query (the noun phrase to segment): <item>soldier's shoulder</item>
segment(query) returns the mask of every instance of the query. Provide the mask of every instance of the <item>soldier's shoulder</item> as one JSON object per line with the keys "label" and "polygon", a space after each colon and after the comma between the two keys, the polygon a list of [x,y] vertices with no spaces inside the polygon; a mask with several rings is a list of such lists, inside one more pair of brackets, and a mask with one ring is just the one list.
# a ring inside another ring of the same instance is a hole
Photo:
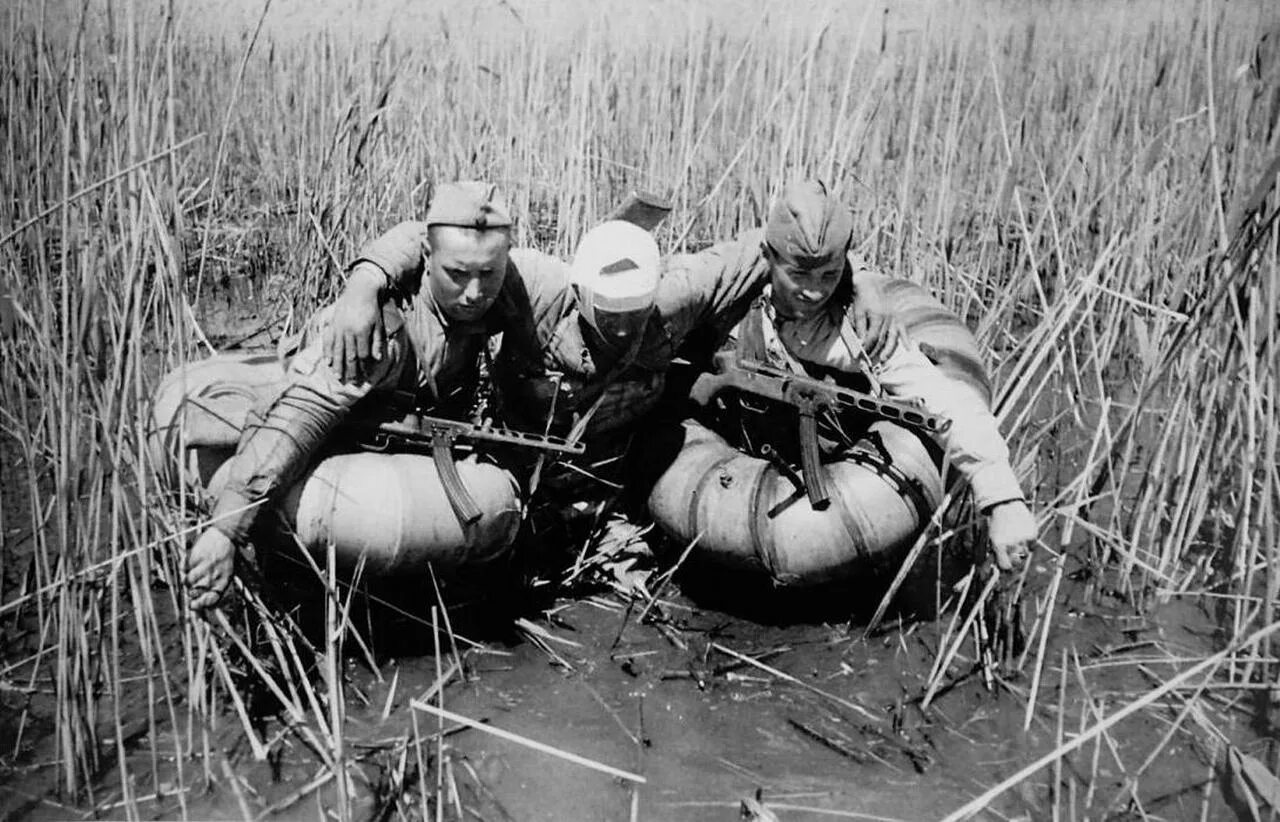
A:
{"label": "soldier's shoulder", "polygon": [[667,258],[666,267],[667,272],[689,273],[727,268],[736,269],[752,266],[760,260],[764,237],[763,229],[752,229],[738,235],[731,239],[719,241],[693,250],[672,254]]}
{"label": "soldier's shoulder", "polygon": [[557,257],[529,247],[515,247],[509,253],[509,264],[521,277],[568,281],[568,264]]}
{"label": "soldier's shoulder", "polygon": [[410,219],[398,222],[377,236],[382,239],[388,239],[405,240],[419,243],[425,241],[428,235],[428,227],[426,223],[418,220]]}

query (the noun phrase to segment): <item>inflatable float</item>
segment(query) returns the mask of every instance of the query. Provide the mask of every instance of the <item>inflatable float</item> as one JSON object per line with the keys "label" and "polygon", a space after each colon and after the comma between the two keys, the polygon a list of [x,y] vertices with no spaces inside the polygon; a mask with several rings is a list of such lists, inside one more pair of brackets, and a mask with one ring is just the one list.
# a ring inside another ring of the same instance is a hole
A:
{"label": "inflatable float", "polygon": [[[382,575],[425,571],[430,562],[438,572],[485,563],[504,554],[513,543],[523,515],[520,487],[512,472],[472,454],[456,462],[459,477],[476,505],[480,516],[465,526],[454,512],[431,453],[373,452],[353,449],[327,453],[313,463],[275,505],[300,545],[321,559],[332,542],[341,566],[351,569],[364,557],[365,572]],[[216,356],[175,368],[159,385],[153,402],[149,447],[162,482],[169,491],[193,490],[198,496],[213,497],[219,492],[250,412],[271,402],[283,385],[284,369],[275,355]]]}
{"label": "inflatable float", "polygon": [[[829,502],[815,508],[799,485],[795,470],[779,460],[748,454],[699,421],[685,420],[682,447],[649,492],[648,507],[656,523],[673,539],[686,545],[697,539],[694,554],[703,561],[765,573],[779,586],[804,586],[845,579],[900,558],[924,527],[942,499],[947,484],[942,475],[936,447],[911,430],[887,420],[872,421],[852,443],[821,461]],[[977,343],[965,325],[924,289],[908,281],[873,275],[896,318],[931,360],[950,377],[972,386],[989,405],[992,388]]]}

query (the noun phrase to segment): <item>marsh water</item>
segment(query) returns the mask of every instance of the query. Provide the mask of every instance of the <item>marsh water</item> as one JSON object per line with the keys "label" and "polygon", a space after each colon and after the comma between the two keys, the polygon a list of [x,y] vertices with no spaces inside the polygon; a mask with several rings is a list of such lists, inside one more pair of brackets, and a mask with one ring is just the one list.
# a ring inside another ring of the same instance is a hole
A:
{"label": "marsh water", "polygon": [[[1124,597],[1076,567],[1074,579],[1061,589],[1038,700],[1028,731],[1023,729],[1029,677],[1006,665],[988,682],[975,664],[973,643],[966,641],[928,709],[919,704],[950,618],[915,620],[894,613],[867,636],[865,626],[876,599],[874,585],[814,597],[771,594],[768,588],[700,573],[682,574],[651,603],[604,592],[516,605],[483,595],[450,608],[455,639],[402,589],[391,613],[377,605],[363,619],[375,641],[373,664],[347,644],[343,741],[350,783],[350,819],[435,818],[435,805],[421,805],[422,792],[445,796],[444,818],[513,820],[720,820],[737,818],[743,797],[759,797],[782,819],[939,819],[1151,686],[1142,669],[1168,679],[1171,659],[1205,656],[1217,647],[1213,616],[1198,600],[1172,600],[1139,618]],[[126,704],[123,726],[137,728],[126,744],[142,818],[210,818],[334,818],[339,800],[330,772],[265,703],[255,724],[271,751],[265,762],[255,760],[230,707],[213,725],[207,782],[196,759],[176,765],[174,729],[160,725],[154,739],[146,729],[147,704],[141,699]],[[1128,719],[1102,746],[1088,746],[1059,769],[1046,768],[996,800],[979,818],[1049,819],[1056,806],[1073,817],[1199,819],[1207,790],[1209,819],[1229,813],[1202,749],[1180,734],[1154,761],[1134,798],[1125,791],[1126,772],[1159,746],[1178,705]],[[5,795],[7,818],[62,819],[82,804],[61,805],[52,789],[52,768],[39,762],[51,743],[28,732],[24,762]],[[644,779],[614,776],[414,708],[416,700]],[[119,782],[108,767],[94,794],[99,817],[121,813]],[[433,686],[459,659],[462,665],[439,690]],[[1029,577],[1045,581],[1050,569],[1041,561]],[[429,586],[415,600],[435,601]]]}

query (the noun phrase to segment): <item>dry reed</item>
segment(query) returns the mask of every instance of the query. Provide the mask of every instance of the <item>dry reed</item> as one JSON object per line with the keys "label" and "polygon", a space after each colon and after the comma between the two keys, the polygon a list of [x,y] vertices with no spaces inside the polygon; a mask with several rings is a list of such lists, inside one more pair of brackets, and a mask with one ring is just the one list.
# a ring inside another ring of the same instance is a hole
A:
{"label": "dry reed", "polygon": [[[215,751],[227,704],[259,757],[272,747],[255,732],[241,693],[249,679],[278,701],[286,724],[326,767],[296,800],[334,779],[340,798],[348,791],[342,656],[351,597],[340,597],[328,564],[324,648],[312,648],[288,620],[275,624],[253,591],[244,591],[253,622],[193,620],[181,600],[182,535],[201,524],[190,498],[176,510],[161,496],[146,447],[145,402],[161,370],[243,336],[244,327],[214,334],[207,312],[223,293],[267,295],[254,327],[285,334],[339,286],[338,265],[363,238],[419,209],[434,180],[485,176],[510,193],[522,242],[563,254],[582,230],[634,185],[673,192],[676,212],[659,234],[662,244],[696,247],[761,222],[772,191],[794,174],[822,174],[856,206],[859,251],[891,272],[926,284],[973,324],[994,355],[1000,415],[1048,525],[1045,544],[1091,568],[1110,567],[1138,608],[1179,595],[1217,596],[1234,643],[1167,681],[1158,694],[1204,670],[1239,691],[1277,680],[1273,637],[1279,582],[1280,285],[1275,107],[1280,67],[1257,34],[1277,21],[1269,3],[1233,4],[927,3],[928,25],[865,4],[860,13],[796,18],[767,9],[727,21],[699,9],[680,22],[610,7],[583,13],[565,30],[496,8],[502,29],[480,13],[440,27],[340,36],[339,26],[297,30],[255,3],[240,38],[208,31],[178,2],[18,4],[0,9],[7,47],[0,51],[0,465],[0,617],[13,640],[4,650],[5,676],[53,696],[12,701],[19,750],[36,719],[51,723],[57,786],[67,801],[92,804],[111,762],[130,818],[161,794],[158,757],[177,763],[172,813],[188,816],[187,790],[229,768]],[[1064,560],[1037,606],[1028,725],[1036,710]],[[425,788],[445,749],[426,747],[413,719],[421,817],[445,812],[444,783]],[[145,691],[146,758],[125,750],[125,693]],[[936,689],[974,621],[960,601],[933,680]],[[1100,721],[1055,752],[1061,757],[1153,701],[1148,695]],[[1091,790],[1080,807],[1055,795],[1055,814],[1090,813]],[[1187,699],[1207,715],[1217,709],[1198,691]],[[324,659],[323,690],[315,689],[314,659]],[[977,810],[1009,782],[952,815]],[[449,630],[455,670],[465,669]]]}

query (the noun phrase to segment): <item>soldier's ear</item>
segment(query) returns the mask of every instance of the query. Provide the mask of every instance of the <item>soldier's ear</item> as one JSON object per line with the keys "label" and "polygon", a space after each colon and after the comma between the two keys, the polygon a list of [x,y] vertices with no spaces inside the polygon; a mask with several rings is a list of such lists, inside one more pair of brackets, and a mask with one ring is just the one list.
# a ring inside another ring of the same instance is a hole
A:
{"label": "soldier's ear", "polygon": [[435,227],[430,225],[422,236],[421,244],[424,261],[429,261],[433,250]]}

